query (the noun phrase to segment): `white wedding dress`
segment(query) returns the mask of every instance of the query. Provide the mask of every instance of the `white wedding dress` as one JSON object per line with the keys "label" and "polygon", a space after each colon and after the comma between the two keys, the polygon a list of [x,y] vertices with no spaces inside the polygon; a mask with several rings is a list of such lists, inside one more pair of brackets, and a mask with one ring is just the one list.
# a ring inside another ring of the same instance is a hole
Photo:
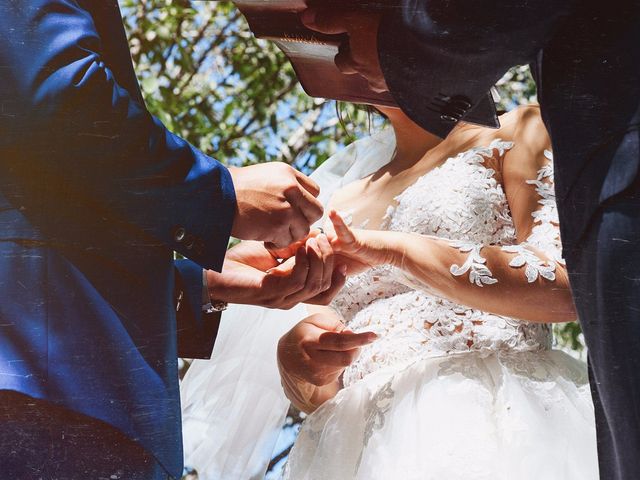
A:
{"label": "white wedding dress", "polygon": [[[393,268],[378,268],[351,278],[332,304],[352,330],[375,330],[380,339],[362,351],[358,360],[343,373],[344,389],[306,418],[283,473],[288,480],[457,480],[596,480],[598,475],[593,407],[588,389],[586,365],[551,347],[552,337],[549,325],[528,323],[471,309],[429,293]],[[197,469],[200,480],[262,480],[289,405],[282,390],[276,362],[276,344],[281,335],[308,314],[302,305],[288,311],[234,305],[224,314],[211,360],[195,360],[182,383],[183,426],[186,464]],[[483,159],[505,153],[513,144],[499,141],[461,153],[417,180],[388,210],[385,228],[434,235],[451,240],[453,247],[468,255],[465,264],[451,267],[451,274],[465,276],[479,288],[496,281],[483,263],[482,245],[495,244],[514,254],[511,264],[532,282],[540,276],[553,282],[555,264],[546,264],[522,246],[514,246],[515,232],[504,191]],[[334,191],[377,170],[392,159],[396,142],[390,129],[351,144],[319,167],[312,176],[321,187],[321,199],[326,205]],[[535,227],[526,242],[561,263],[551,164],[530,181],[539,193],[541,209],[534,213]]]}
{"label": "white wedding dress", "polygon": [[[563,352],[551,349],[552,333],[548,324],[530,323],[484,312],[454,303],[422,289],[392,267],[383,266],[350,278],[332,304],[352,330],[378,332],[379,340],[363,349],[358,359],[343,374],[344,389],[306,418],[285,468],[284,478],[294,480],[396,479],[401,480],[596,480],[598,475],[593,407],[589,390],[586,366]],[[490,169],[484,166],[485,159],[505,154],[514,144],[496,141],[489,145],[463,152],[418,179],[397,198],[397,204],[388,208],[385,229],[445,237],[468,258],[464,264],[451,266],[452,275],[465,276],[479,288],[496,281],[482,259],[482,246],[499,245],[515,255],[509,265],[520,269],[531,283],[540,276],[553,282],[555,264],[543,262],[524,246],[515,246],[515,231],[505,193]],[[557,262],[562,262],[550,163],[528,182],[536,186],[542,207],[534,214],[535,227],[527,242]]]}

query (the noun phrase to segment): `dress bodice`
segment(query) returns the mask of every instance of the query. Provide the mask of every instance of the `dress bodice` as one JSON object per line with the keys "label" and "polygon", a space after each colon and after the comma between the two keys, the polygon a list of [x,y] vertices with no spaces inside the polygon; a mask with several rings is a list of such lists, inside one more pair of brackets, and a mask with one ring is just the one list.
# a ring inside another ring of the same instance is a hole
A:
{"label": "dress bodice", "polygon": [[[549,349],[551,344],[551,330],[548,324],[531,323],[485,312],[452,302],[416,285],[399,270],[390,266],[382,266],[351,277],[331,305],[342,315],[347,326],[354,331],[375,331],[380,339],[363,349],[360,356],[344,373],[343,381],[346,386],[383,367],[405,364],[425,356],[437,356],[470,351],[527,351]],[[492,245],[514,248],[516,233],[505,193],[491,165],[497,162],[514,144],[497,140],[486,147],[473,148],[448,159],[440,166],[423,175],[396,198],[396,204],[389,207],[383,225],[385,229],[436,236],[450,241],[451,245],[467,255],[467,262],[450,267],[453,275],[465,275],[480,288],[495,281],[487,271],[480,253],[483,246]],[[535,213],[537,224],[528,242],[559,261],[559,241],[557,237],[553,191],[543,180],[552,177],[551,167],[547,166],[530,183],[536,185],[543,208]],[[547,266],[533,262],[531,266],[533,274],[552,275]]]}

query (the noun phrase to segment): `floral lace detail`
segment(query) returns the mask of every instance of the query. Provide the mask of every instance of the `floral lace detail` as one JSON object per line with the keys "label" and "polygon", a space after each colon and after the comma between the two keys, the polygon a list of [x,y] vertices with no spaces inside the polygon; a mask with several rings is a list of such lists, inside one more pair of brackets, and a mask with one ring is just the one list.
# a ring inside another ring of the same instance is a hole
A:
{"label": "floral lace detail", "polygon": [[491,376],[476,356],[464,355],[450,355],[440,363],[438,371],[438,378],[454,375],[461,375],[464,377],[475,381],[480,380],[485,384],[490,385],[494,383]]}
{"label": "floral lace detail", "polygon": [[[489,391],[493,391],[496,387],[494,375],[486,365],[499,365],[504,371],[504,376],[511,376],[518,377],[521,387],[530,392],[538,398],[543,408],[547,409],[554,405],[561,405],[567,400],[565,392],[556,388],[558,380],[558,363],[553,357],[539,354],[535,352],[518,352],[500,351],[496,353],[488,353],[485,357],[474,355],[450,355],[439,364],[438,378],[455,375],[460,375],[468,379],[481,382]],[[587,371],[580,362],[572,359],[563,363],[563,380],[569,382],[588,395],[588,378]],[[491,355],[497,355],[499,362],[491,363]]]}
{"label": "floral lace detail", "polygon": [[509,266],[516,268],[525,266],[525,273],[528,283],[534,283],[540,276],[550,281],[555,281],[555,271],[556,267],[555,263],[545,264],[535,253],[530,250],[523,244],[507,246],[500,247],[503,251],[517,255],[510,261]]}
{"label": "floral lace detail", "polygon": [[360,467],[362,459],[362,454],[365,450],[374,431],[384,428],[386,414],[391,407],[395,392],[392,386],[393,378],[376,392],[371,401],[367,404],[365,415],[365,424],[363,444],[364,448],[362,449],[361,454],[357,462],[355,471],[357,472]]}
{"label": "floral lace detail", "polygon": [[499,281],[492,277],[492,272],[486,265],[486,259],[481,256],[480,252],[483,246],[465,242],[455,241],[457,242],[451,242],[451,246],[458,249],[464,253],[470,253],[462,266],[455,264],[450,267],[451,274],[455,276],[461,276],[469,272],[469,279],[470,283],[474,283],[480,287],[486,284],[494,284]]}
{"label": "floral lace detail", "polygon": [[[534,357],[520,354],[516,355],[509,352],[500,352],[499,356],[501,364],[508,368],[511,373],[536,382],[552,381],[556,381],[557,369],[557,364],[550,357],[537,355]],[[588,385],[588,372],[580,362],[574,361],[565,364],[566,369],[564,378],[578,386]]]}
{"label": "floral lace detail", "polygon": [[529,180],[525,183],[535,186],[535,190],[541,198],[538,202],[541,206],[538,210],[532,212],[535,224],[529,237],[527,238],[526,243],[539,249],[555,262],[564,265],[565,263],[561,255],[562,248],[559,229],[559,221],[554,188],[553,154],[548,150],[544,150],[544,156],[549,162],[539,170],[536,180]]}
{"label": "floral lace detail", "polygon": [[[343,316],[348,327],[355,331],[375,331],[379,337],[377,341],[363,348],[359,357],[343,374],[343,384],[347,386],[382,368],[406,365],[420,358],[475,351],[536,351],[551,348],[551,331],[547,324],[531,323],[492,314],[452,302],[414,284],[399,269],[384,265],[351,277],[331,305]],[[510,246],[516,244],[516,233],[505,193],[493,170],[485,164],[499,160],[514,144],[496,140],[487,147],[474,148],[450,158],[441,165],[421,177],[398,196],[396,205],[389,207],[384,224],[386,229],[436,236],[471,250],[471,261],[452,269],[463,274],[470,272],[469,279],[477,285],[485,285],[495,280],[482,261],[480,245]],[[548,243],[554,237],[544,230],[554,223],[538,221],[531,245],[545,253],[555,248]],[[547,183],[552,180],[548,170],[539,172],[547,196]],[[541,207],[547,208],[549,201]]]}

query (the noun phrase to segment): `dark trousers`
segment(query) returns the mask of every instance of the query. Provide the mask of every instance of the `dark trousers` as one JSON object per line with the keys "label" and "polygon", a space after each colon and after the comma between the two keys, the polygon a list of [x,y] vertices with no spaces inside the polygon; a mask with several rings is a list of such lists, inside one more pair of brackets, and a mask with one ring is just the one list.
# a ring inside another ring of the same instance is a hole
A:
{"label": "dark trousers", "polygon": [[565,252],[573,293],[589,351],[591,385],[596,414],[600,471],[600,479],[640,479],[640,180],[631,187],[602,206],[578,247]]}
{"label": "dark trousers", "polygon": [[92,418],[13,391],[0,390],[0,478],[11,480],[156,480],[169,478],[154,458],[139,445],[108,424]]}

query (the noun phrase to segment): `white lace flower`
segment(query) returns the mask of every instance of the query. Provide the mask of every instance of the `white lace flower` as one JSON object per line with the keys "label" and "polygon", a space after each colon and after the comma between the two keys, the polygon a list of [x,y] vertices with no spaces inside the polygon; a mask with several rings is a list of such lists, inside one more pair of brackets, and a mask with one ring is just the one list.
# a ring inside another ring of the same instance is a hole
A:
{"label": "white lace flower", "polygon": [[551,263],[547,264],[534,253],[525,246],[521,245],[502,246],[500,250],[517,255],[510,261],[509,266],[517,268],[525,266],[525,273],[528,283],[534,283],[540,276],[550,281],[554,281],[556,277],[555,272],[556,267],[555,263]]}
{"label": "white lace flower", "polygon": [[468,253],[467,259],[461,267],[455,264],[450,267],[451,274],[455,276],[461,276],[469,272],[469,281],[480,287],[490,284],[494,284],[499,281],[493,277],[491,271],[486,265],[486,258],[482,257],[480,253],[483,246],[459,241],[450,242],[451,246],[458,249],[463,253]]}

